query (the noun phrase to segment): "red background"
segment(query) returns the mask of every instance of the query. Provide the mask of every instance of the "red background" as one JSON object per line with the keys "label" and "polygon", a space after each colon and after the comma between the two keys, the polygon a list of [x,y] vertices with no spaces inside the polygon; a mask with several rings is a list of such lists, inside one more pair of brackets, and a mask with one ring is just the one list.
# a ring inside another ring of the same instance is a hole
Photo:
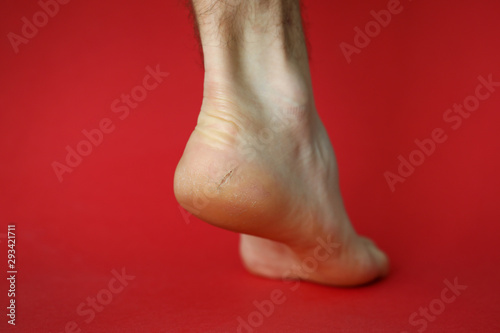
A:
{"label": "red background", "polygon": [[[498,1],[437,2],[426,0],[402,1],[403,10],[348,64],[339,47],[340,42],[353,43],[354,29],[371,21],[370,11],[384,9],[388,1],[306,1],[307,30],[311,47],[311,68],[318,108],[336,149],[340,170],[341,185],[347,208],[357,230],[371,237],[391,256],[392,272],[385,280],[362,288],[340,289],[304,283],[294,292],[289,285],[252,276],[244,271],[237,254],[237,235],[182,216],[172,191],[173,173],[197,117],[201,101],[203,70],[187,9],[178,1],[70,1],[15,54],[7,33],[21,34],[23,15],[31,19],[40,8],[36,1],[4,0],[0,16],[0,100],[0,260],[2,272],[7,270],[6,224],[17,224],[17,255],[16,332],[63,332],[67,322],[75,321],[83,332],[236,332],[238,315],[246,318],[255,308],[252,302],[266,300],[273,289],[282,289],[287,299],[254,332],[416,332],[418,327],[410,326],[408,316],[440,296],[446,278],[469,287],[427,327],[427,332],[499,332],[499,202],[500,88],[454,131],[443,119],[443,112],[474,92],[479,74],[500,81]],[[392,193],[383,176],[385,171],[397,172],[399,154],[407,157],[415,147],[414,140],[427,138],[435,127],[443,128],[449,138]],[[103,117],[111,119],[115,127],[82,163],[59,182],[51,166],[54,161],[64,162],[67,144],[74,148],[84,137],[81,131],[96,128]],[[111,102],[142,82],[147,66],[157,66],[170,75],[122,121],[110,109]],[[113,269],[122,270],[136,277],[88,324],[76,311],[78,305],[108,286]],[[8,287],[4,278],[0,281],[0,331],[13,331],[5,316]]]}

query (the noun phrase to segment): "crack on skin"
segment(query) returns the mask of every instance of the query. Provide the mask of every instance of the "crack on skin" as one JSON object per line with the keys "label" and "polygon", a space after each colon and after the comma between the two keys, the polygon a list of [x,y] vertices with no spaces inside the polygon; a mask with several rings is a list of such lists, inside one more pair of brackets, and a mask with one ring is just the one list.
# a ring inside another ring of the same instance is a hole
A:
{"label": "crack on skin", "polygon": [[223,178],[217,187],[217,190],[219,190],[222,185],[227,182],[228,182],[235,169],[231,170],[223,177]]}

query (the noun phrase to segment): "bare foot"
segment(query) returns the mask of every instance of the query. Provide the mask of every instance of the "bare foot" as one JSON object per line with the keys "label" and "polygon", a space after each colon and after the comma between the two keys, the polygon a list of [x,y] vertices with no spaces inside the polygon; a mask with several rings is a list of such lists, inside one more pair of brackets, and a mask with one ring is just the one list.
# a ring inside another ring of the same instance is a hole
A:
{"label": "bare foot", "polygon": [[[205,58],[205,75],[204,98],[197,125],[191,136],[175,173],[174,188],[176,198],[183,207],[204,221],[219,227],[241,233],[240,253],[245,266],[252,273],[271,278],[297,278],[329,285],[348,286],[364,284],[388,273],[388,258],[371,241],[356,234],[345,211],[338,185],[337,165],[330,141],[315,109],[303,37],[292,35],[299,39],[292,55],[286,45],[286,31],[270,35],[265,33],[272,15],[263,24],[259,18],[251,22],[252,31],[240,42],[230,46],[220,44],[220,36],[213,36],[203,29],[203,17],[199,20]],[[300,20],[296,13],[290,17]]]}

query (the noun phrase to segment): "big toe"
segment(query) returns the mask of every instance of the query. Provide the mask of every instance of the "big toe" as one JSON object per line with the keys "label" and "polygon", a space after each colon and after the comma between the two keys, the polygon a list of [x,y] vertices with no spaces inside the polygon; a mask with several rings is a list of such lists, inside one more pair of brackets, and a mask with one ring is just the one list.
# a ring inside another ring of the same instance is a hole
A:
{"label": "big toe", "polygon": [[389,260],[387,255],[370,239],[364,237],[360,237],[360,244],[358,248],[359,263],[362,263],[359,266],[360,271],[359,272],[360,276],[364,277],[365,282],[369,282],[378,278],[384,277],[388,274],[389,270]]}
{"label": "big toe", "polygon": [[374,242],[367,238],[363,237],[356,237],[356,239],[349,248],[349,250],[344,252],[342,256],[341,270],[337,269],[338,276],[332,284],[347,286],[354,286],[369,283],[375,280],[383,277],[387,275],[389,271],[389,261],[387,255],[376,246]]}

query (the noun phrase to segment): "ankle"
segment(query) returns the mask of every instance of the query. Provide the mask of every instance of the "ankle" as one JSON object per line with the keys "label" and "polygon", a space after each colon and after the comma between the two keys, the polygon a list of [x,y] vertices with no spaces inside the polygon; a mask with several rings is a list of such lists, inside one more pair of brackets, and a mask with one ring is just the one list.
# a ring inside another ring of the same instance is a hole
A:
{"label": "ankle", "polygon": [[276,137],[276,133],[288,134],[296,136],[312,128],[311,124],[317,117],[311,88],[304,80],[294,73],[284,71],[270,80],[256,81],[239,78],[229,78],[223,74],[219,75],[215,73],[207,74],[205,79],[203,103],[198,121],[197,129],[215,136],[218,141],[230,144],[241,141],[248,143],[256,139],[252,136],[269,136],[269,129]]}
{"label": "ankle", "polygon": [[[243,110],[247,105],[256,111],[266,112],[271,107],[275,109],[300,108],[313,109],[314,101],[309,69],[303,70],[297,64],[285,59],[277,61],[262,60],[251,65],[239,64],[235,66],[228,62],[206,68],[204,83],[204,100],[216,107],[224,109],[238,105]],[[220,105],[221,102],[228,105]]]}

